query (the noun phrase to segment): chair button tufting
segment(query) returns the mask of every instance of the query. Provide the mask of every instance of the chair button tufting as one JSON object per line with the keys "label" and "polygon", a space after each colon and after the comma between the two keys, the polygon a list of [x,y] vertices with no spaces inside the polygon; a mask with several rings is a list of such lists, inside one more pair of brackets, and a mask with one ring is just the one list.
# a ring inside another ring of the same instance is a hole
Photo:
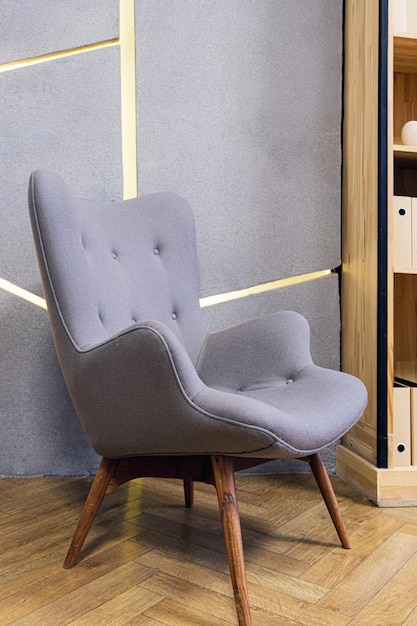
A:
{"label": "chair button tufting", "polygon": [[112,252],[112,258],[115,259],[116,259],[117,256],[115,252]]}
{"label": "chair button tufting", "polygon": [[289,378],[291,379],[287,379],[286,384],[289,385],[293,383],[294,382],[293,379]]}
{"label": "chair button tufting", "polygon": [[155,248],[153,252],[154,252],[155,255],[159,255],[159,249],[157,248]]}
{"label": "chair button tufting", "polygon": [[172,313],[172,314],[171,316],[174,321],[175,319],[176,321],[177,317],[176,313]]}

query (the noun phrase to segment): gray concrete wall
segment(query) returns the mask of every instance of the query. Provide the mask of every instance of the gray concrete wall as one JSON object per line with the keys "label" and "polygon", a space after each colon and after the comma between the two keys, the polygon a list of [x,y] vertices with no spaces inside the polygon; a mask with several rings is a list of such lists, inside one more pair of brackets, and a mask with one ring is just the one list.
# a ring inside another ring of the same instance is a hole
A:
{"label": "gray concrete wall", "polygon": [[117,38],[119,34],[119,2],[115,0],[56,0],[1,0],[0,5],[1,12],[0,31],[0,63],[12,62],[79,47]]}
{"label": "gray concrete wall", "polygon": [[[340,144],[342,65],[342,0],[136,0],[138,167],[139,194],[164,189],[183,194],[193,207],[196,217],[202,296],[230,291],[289,276],[336,267],[340,262]],[[0,72],[0,181],[2,192],[0,242],[0,277],[42,296],[27,214],[26,191],[30,171],[40,166],[56,169],[81,196],[118,200],[122,194],[119,46],[114,46]],[[54,354],[45,311],[0,289],[0,475],[83,474],[94,472],[97,462],[69,401]],[[0,65],[22,59],[118,38],[118,0],[80,2],[0,0]],[[312,327],[312,352],[318,364],[336,368],[339,364],[339,308],[337,275],[319,280],[203,309],[212,329],[272,311],[293,308],[305,314]]]}
{"label": "gray concrete wall", "polygon": [[[92,51],[0,73],[0,185],[2,201],[0,205],[0,277],[40,296],[42,292],[34,251],[27,209],[27,186],[31,171],[42,166],[54,169],[83,196],[120,199],[122,191],[120,110],[120,71],[119,50],[117,46]],[[94,471],[97,462],[70,403],[54,353],[46,311],[0,289],[0,475],[82,474]],[[100,12],[98,2],[93,2],[97,19],[93,20],[86,3],[72,0],[65,2],[2,2],[0,26],[0,63],[118,37],[118,0],[106,1],[106,11]]]}
{"label": "gray concrete wall", "polygon": [[137,0],[137,98],[139,188],[141,192],[164,188],[176,191],[188,198],[196,213],[200,250],[202,295],[233,290],[283,277],[334,267],[340,264],[340,208],[342,48],[342,2],[338,0],[170,0]]}

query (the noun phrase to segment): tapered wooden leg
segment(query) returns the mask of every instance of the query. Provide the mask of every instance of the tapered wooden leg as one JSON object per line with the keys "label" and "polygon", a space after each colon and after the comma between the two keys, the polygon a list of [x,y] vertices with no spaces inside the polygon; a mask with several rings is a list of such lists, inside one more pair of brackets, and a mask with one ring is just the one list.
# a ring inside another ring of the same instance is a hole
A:
{"label": "tapered wooden leg", "polygon": [[236,496],[233,458],[221,456],[211,456],[215,487],[217,491],[220,512],[224,533],[226,549],[236,606],[239,626],[251,626],[251,619],[249,605],[241,528]]}
{"label": "tapered wooden leg", "polygon": [[102,502],[110,482],[113,477],[119,463],[119,459],[112,459],[102,458],[101,462],[92,485],[85,504],[64,563],[64,568],[68,569],[74,566],[77,560],[82,547],[94,520]]}
{"label": "tapered wooden leg", "polygon": [[184,485],[184,489],[185,503],[186,508],[192,508],[194,500],[194,482],[189,480],[185,480],[183,481]]}
{"label": "tapered wooden leg", "polygon": [[326,468],[322,460],[320,453],[315,453],[309,457],[309,461],[312,471],[320,490],[329,512],[341,542],[343,548],[350,549],[351,545],[335,494]]}

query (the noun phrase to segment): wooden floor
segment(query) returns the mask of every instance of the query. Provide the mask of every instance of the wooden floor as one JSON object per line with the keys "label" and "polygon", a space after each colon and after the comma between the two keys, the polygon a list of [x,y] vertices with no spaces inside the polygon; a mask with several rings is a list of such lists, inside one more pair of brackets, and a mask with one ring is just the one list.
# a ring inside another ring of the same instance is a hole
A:
{"label": "wooden floor", "polygon": [[[81,555],[80,563],[71,570],[63,570],[62,563],[90,482],[86,479],[37,478],[0,480],[0,625],[57,626],[65,624],[161,626],[216,626],[237,624],[214,488],[197,484],[194,509],[184,510],[181,482],[147,479],[130,483],[106,498]],[[332,479],[353,544],[351,552],[340,549],[335,531],[313,481],[309,475],[279,476],[245,475],[237,479],[245,548],[249,591],[254,626],[270,626],[300,624],[311,626],[341,626],[345,625],[388,626],[417,624],[417,509],[378,509],[338,479]]]}

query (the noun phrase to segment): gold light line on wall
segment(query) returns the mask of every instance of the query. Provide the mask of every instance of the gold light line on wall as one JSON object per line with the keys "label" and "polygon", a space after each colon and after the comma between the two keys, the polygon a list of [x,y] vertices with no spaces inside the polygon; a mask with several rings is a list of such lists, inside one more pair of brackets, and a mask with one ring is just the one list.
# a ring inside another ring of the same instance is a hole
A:
{"label": "gold light line on wall", "polygon": [[122,140],[123,186],[123,199],[129,199],[138,196],[137,166],[137,133],[136,110],[136,48],[135,25],[135,0],[120,0],[120,56],[121,78],[121,116]]}
{"label": "gold light line on wall", "polygon": [[[219,304],[238,299],[271,291],[290,286],[324,278],[334,274],[334,270],[329,269],[282,279],[231,292],[224,293],[201,298],[200,305],[202,308]],[[46,303],[44,299],[4,279],[0,278],[0,288],[43,309],[47,309]]]}
{"label": "gold light line on wall", "polygon": [[14,284],[4,279],[0,278],[0,288],[14,295],[35,305],[41,308],[46,310],[46,303],[44,299]]}
{"label": "gold light line on wall", "polygon": [[202,308],[219,304],[253,295],[264,293],[282,288],[291,286],[323,278],[328,276],[334,274],[334,270],[329,269],[291,277],[257,285],[239,290],[201,298],[200,301],[200,305]]}
{"label": "gold light line on wall", "polygon": [[58,51],[35,57],[0,64],[0,73],[27,67],[50,61],[60,58],[71,56],[104,48],[119,45],[119,39],[113,39],[105,41],[86,45],[71,49]]}

